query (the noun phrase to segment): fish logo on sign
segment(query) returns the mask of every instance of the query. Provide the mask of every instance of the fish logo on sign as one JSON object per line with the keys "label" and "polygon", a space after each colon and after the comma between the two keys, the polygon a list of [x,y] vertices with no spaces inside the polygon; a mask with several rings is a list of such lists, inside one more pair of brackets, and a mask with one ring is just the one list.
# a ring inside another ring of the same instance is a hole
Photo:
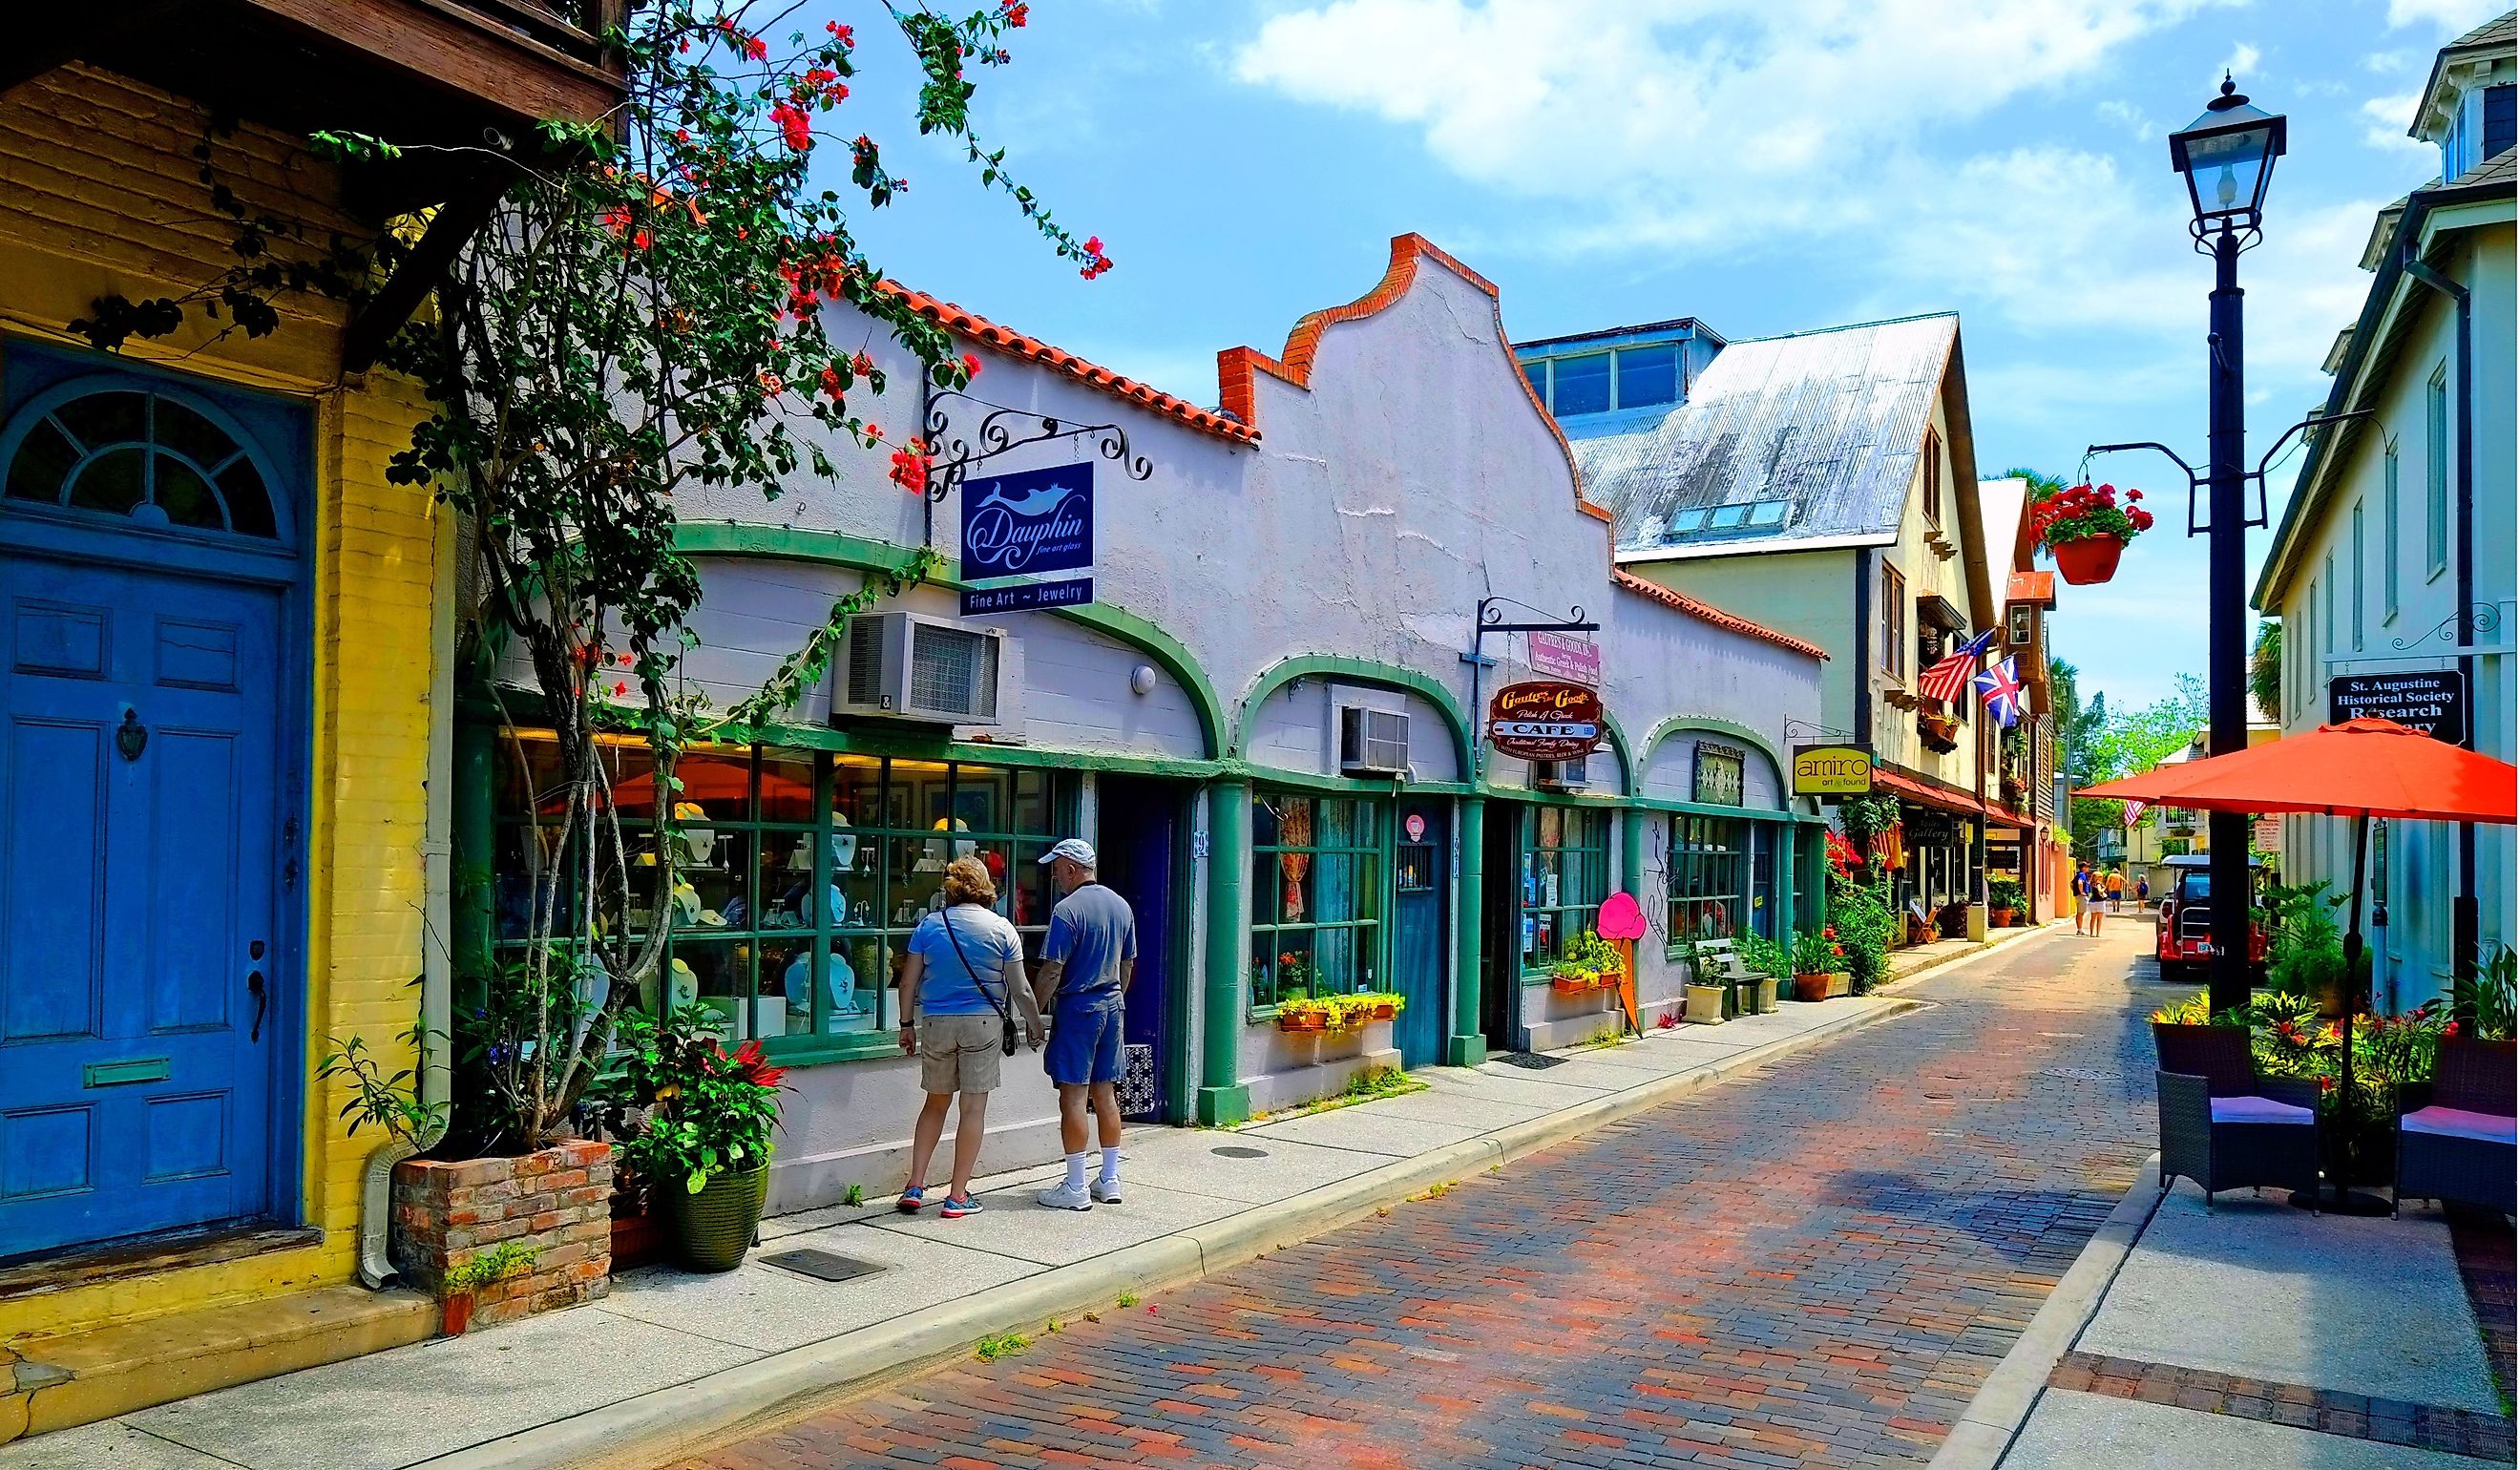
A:
{"label": "fish logo on sign", "polygon": [[962,574],[968,579],[1064,571],[1090,567],[1093,559],[1092,464],[1085,463],[970,480],[965,485],[962,518]]}

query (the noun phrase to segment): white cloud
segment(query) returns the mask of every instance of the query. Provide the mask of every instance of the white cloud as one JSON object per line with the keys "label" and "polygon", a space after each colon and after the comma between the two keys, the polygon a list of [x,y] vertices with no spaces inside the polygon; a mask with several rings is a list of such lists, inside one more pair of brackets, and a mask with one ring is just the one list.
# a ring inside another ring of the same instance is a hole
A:
{"label": "white cloud", "polygon": [[2243,84],[2240,89],[2246,91],[2246,81],[2257,69],[2262,54],[2257,46],[2246,43],[2238,43],[2211,82],[2217,84],[2227,75]]}
{"label": "white cloud", "polygon": [[2160,126],[2129,101],[2112,99],[2099,104],[2095,110],[2098,115],[2120,126],[2133,138],[2147,143],[2164,136],[2168,130]]}
{"label": "white cloud", "polygon": [[2362,103],[2361,111],[2366,122],[2364,140],[2369,146],[2392,152],[2408,152],[2438,155],[2434,147],[2408,136],[2408,128],[2418,105],[2416,97],[2408,95],[2372,98]]}
{"label": "white cloud", "polygon": [[2393,73],[2407,68],[2410,63],[2410,54],[2406,52],[2390,51],[2372,53],[2365,56],[2362,63],[2364,69],[2375,74]]}
{"label": "white cloud", "polygon": [[2503,8],[2501,0],[2390,0],[2388,22],[2394,28],[2427,21],[2444,31],[2464,31],[2490,19]]}
{"label": "white cloud", "polygon": [[1741,243],[1745,235],[1835,224],[1848,193],[1937,131],[1964,124],[2022,95],[2084,82],[2121,45],[2193,10],[2202,0],[1328,0],[1270,18],[1233,59],[1238,78],[1304,101],[1357,111],[1418,129],[1433,156],[1465,178],[1529,198],[1610,203],[1606,216],[1556,241],[1559,245]]}

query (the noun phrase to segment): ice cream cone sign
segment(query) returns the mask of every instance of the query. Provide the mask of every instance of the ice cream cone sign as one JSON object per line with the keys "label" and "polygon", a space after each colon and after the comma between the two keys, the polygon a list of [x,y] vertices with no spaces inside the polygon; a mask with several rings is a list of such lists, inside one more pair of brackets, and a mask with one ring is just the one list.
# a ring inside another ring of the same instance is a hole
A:
{"label": "ice cream cone sign", "polygon": [[1646,933],[1647,927],[1642,910],[1634,896],[1622,891],[1611,894],[1602,904],[1597,915],[1596,933],[1619,945],[1623,974],[1619,989],[1623,1008],[1630,1030],[1640,1031],[1637,1013],[1635,943]]}

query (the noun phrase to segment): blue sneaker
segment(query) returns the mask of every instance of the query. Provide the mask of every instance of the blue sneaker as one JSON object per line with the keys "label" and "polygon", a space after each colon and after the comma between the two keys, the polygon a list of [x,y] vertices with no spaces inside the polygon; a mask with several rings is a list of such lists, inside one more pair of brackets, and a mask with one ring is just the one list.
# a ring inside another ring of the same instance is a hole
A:
{"label": "blue sneaker", "polygon": [[983,1207],[976,1197],[957,1197],[949,1195],[945,1200],[940,1211],[941,1218],[951,1220],[982,1213]]}
{"label": "blue sneaker", "polygon": [[905,1189],[896,1202],[896,1210],[906,1215],[916,1215],[925,1204],[922,1187],[912,1186]]}

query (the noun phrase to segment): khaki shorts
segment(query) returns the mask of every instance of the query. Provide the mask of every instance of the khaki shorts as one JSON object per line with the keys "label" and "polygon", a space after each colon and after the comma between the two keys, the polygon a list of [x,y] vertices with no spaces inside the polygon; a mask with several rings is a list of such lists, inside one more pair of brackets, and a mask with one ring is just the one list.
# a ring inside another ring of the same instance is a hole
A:
{"label": "khaki shorts", "polygon": [[917,1023],[917,1036],[922,1090],[929,1093],[989,1092],[1000,1085],[1003,1050],[1003,1022],[995,1012],[975,1015],[925,1016]]}

